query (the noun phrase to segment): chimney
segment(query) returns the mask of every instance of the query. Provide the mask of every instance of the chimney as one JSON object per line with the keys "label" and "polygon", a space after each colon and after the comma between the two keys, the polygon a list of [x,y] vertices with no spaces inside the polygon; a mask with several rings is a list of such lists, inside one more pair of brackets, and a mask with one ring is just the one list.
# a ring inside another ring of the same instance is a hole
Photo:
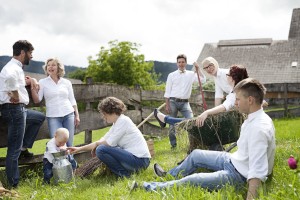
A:
{"label": "chimney", "polygon": [[291,22],[290,28],[289,35],[288,39],[299,39],[300,41],[300,8],[295,8],[297,9],[293,9],[293,12]]}

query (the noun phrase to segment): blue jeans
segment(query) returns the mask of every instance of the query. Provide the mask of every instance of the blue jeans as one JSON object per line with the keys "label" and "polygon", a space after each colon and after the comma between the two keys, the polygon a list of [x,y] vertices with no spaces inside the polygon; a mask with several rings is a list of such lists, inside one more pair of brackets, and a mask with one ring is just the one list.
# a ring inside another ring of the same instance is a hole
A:
{"label": "blue jeans", "polygon": [[[194,150],[182,163],[168,172],[171,176],[177,177],[179,174],[185,177],[178,180],[169,181],[165,182],[144,182],[143,187],[147,190],[155,190],[176,185],[178,186],[183,185],[188,185],[199,186],[206,189],[212,190],[219,189],[227,184],[234,185],[238,188],[245,186],[246,182],[246,178],[241,175],[235,168],[230,161],[230,153],[226,152],[211,151],[205,150]],[[193,173],[199,168],[203,168],[215,171],[214,172],[206,173]]]}
{"label": "blue jeans", "polygon": [[149,166],[150,162],[150,158],[139,158],[135,156],[129,152],[118,147],[112,147],[104,145],[99,145],[96,150],[96,154],[99,159],[115,174],[120,177],[128,177],[133,173],[142,169],[146,169]]}
{"label": "blue jeans", "polygon": [[57,129],[60,128],[65,128],[69,130],[69,138],[67,144],[68,147],[73,146],[73,142],[75,130],[75,117],[74,112],[62,117],[47,117],[49,131],[50,133],[50,137],[53,138]]}
{"label": "blue jeans", "polygon": [[[189,102],[177,102],[174,100],[173,99],[169,99],[170,109],[171,109],[170,114],[170,116],[176,118],[178,114],[178,111],[186,118],[188,119],[193,117],[193,113],[191,108]],[[170,143],[172,147],[176,147],[177,145],[175,128],[173,127],[175,126],[170,124],[169,133],[169,137]]]}
{"label": "blue jeans", "polygon": [[7,122],[8,128],[8,134],[6,162],[6,173],[8,182],[10,186],[16,187],[19,182],[19,177],[18,160],[22,147],[27,148],[31,148],[34,142],[40,128],[42,124],[45,119],[45,115],[39,112],[32,110],[27,110],[24,106],[24,104],[3,104],[1,107],[1,112],[3,119]]}
{"label": "blue jeans", "polygon": [[[53,164],[48,161],[48,159],[44,158],[43,161],[43,168],[44,178],[44,182],[49,184],[50,183],[50,179],[53,177],[53,173],[52,168],[53,168]],[[75,170],[77,166],[77,163],[73,156],[69,155],[68,156],[67,158],[68,160],[71,164],[72,165],[72,169]]]}
{"label": "blue jeans", "polygon": [[164,119],[165,123],[172,125],[176,125],[175,124],[180,122],[186,119],[184,118],[180,118],[172,117],[168,115],[166,115]]}

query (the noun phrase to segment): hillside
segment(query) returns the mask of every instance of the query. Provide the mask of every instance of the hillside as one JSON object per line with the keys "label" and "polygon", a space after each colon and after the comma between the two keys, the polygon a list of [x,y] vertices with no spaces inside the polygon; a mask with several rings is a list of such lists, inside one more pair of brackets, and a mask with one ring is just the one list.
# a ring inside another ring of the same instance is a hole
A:
{"label": "hillside", "polygon": [[[42,67],[44,64],[44,62],[40,61],[31,60],[28,66],[25,66],[24,71],[34,73],[44,74],[44,71]],[[5,64],[11,60],[11,57],[9,56],[0,56],[0,69],[1,71]],[[67,77],[69,73],[74,71],[80,68],[75,66],[65,65],[65,69],[66,75]]]}
{"label": "hillside", "polygon": [[[176,63],[164,62],[157,61],[153,61],[154,65],[154,69],[156,73],[161,74],[160,78],[159,79],[160,82],[166,82],[168,74],[171,72],[176,70],[178,68],[177,67]],[[35,73],[44,74],[44,69],[43,71],[42,67],[44,64],[44,62],[40,61],[31,60],[29,65],[27,66],[25,66],[24,70],[28,72]],[[2,70],[3,66],[8,62],[10,61],[11,57],[9,56],[0,56],[0,70]],[[80,69],[80,67],[65,65],[66,76],[68,76],[69,73],[74,71],[78,69]],[[187,69],[191,69],[193,65],[189,65],[188,64]]]}

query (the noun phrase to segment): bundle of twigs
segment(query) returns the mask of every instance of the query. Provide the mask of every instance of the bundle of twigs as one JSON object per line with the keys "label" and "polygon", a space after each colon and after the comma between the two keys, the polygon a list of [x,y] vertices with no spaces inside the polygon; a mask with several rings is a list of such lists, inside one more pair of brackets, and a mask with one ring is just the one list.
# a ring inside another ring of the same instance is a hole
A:
{"label": "bundle of twigs", "polygon": [[76,169],[75,174],[77,176],[82,178],[87,176],[93,173],[99,168],[103,167],[104,165],[104,163],[100,161],[97,157],[94,157],[90,159],[83,164],[83,165]]}
{"label": "bundle of twigs", "polygon": [[233,111],[224,112],[214,115],[208,116],[204,123],[203,127],[198,127],[196,124],[196,118],[188,119],[181,122],[176,125],[176,129],[180,130],[181,129],[185,130],[189,133],[190,147],[191,150],[197,148],[206,149],[216,144],[221,146],[229,143],[236,142],[239,137],[240,129],[241,125],[245,119],[244,115],[235,110],[231,110]]}

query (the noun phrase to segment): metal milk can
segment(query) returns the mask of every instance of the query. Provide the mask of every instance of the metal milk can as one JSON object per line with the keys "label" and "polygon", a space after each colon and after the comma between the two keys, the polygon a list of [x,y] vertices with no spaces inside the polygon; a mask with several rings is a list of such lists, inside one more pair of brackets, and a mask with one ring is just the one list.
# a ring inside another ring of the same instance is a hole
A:
{"label": "metal milk can", "polygon": [[53,162],[53,169],[52,167],[54,182],[54,184],[58,184],[58,182],[61,182],[68,183],[72,180],[73,176],[73,172],[71,163],[67,160],[67,158],[66,151],[59,151],[61,152],[53,153],[52,154],[54,158],[52,164]]}

